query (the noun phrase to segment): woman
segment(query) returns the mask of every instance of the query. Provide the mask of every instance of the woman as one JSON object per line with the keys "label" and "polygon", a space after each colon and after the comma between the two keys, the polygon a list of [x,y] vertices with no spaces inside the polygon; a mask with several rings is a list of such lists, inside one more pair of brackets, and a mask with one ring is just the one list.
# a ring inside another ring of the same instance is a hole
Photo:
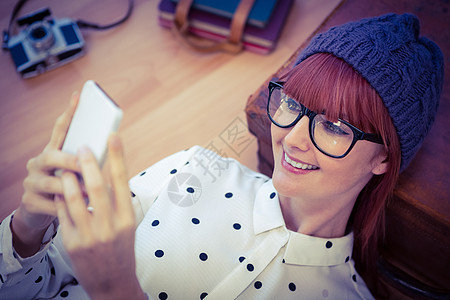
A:
{"label": "woman", "polygon": [[[111,189],[106,183],[89,149],[81,149],[76,157],[59,151],[76,104],[76,98],[56,124],[49,144],[42,154],[30,161],[21,206],[1,224],[1,296],[6,298],[141,299],[286,299],[334,298],[338,299],[373,298],[356,269],[354,260],[363,271],[372,263],[378,237],[382,232],[384,207],[400,170],[406,168],[432,124],[442,88],[443,66],[442,54],[434,43],[419,36],[419,22],[414,16],[391,14],[339,26],[317,36],[301,54],[296,67],[279,81],[269,84],[268,116],[273,122],[272,137],[275,166],[272,179],[247,169],[234,160],[222,158],[198,146],[168,157],[134,177],[128,185],[120,140],[114,134],[109,141]],[[82,173],[92,209],[88,211],[75,172]],[[54,169],[65,169],[60,179],[52,175]],[[213,166],[222,172],[211,177]],[[132,205],[129,200],[129,188],[132,196]]]}

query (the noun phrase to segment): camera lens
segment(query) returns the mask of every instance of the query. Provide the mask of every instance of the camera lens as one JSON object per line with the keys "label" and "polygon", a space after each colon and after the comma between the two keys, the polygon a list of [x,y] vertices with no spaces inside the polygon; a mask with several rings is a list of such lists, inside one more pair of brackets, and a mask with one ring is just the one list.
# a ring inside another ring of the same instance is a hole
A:
{"label": "camera lens", "polygon": [[30,25],[28,29],[28,33],[27,37],[30,43],[36,51],[44,51],[48,49],[53,46],[55,40],[53,34],[50,24],[46,21],[40,21]]}
{"label": "camera lens", "polygon": [[40,40],[44,38],[47,34],[47,31],[42,27],[37,27],[39,28],[34,28],[30,33],[30,37],[31,37],[35,40]]}

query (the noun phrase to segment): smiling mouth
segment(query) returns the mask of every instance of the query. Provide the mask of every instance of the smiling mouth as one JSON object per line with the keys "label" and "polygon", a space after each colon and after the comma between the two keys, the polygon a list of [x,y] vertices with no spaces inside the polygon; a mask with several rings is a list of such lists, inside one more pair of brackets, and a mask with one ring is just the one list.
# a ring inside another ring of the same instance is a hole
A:
{"label": "smiling mouth", "polygon": [[298,162],[294,161],[288,157],[286,153],[284,153],[284,157],[286,162],[290,165],[298,169],[307,170],[314,170],[318,169],[318,167],[313,165],[305,164]]}

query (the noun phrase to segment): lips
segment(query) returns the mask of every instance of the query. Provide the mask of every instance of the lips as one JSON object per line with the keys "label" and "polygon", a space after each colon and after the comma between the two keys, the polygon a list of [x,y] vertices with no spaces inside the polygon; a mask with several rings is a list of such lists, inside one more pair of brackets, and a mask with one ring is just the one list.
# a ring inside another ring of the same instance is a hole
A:
{"label": "lips", "polygon": [[287,154],[285,152],[284,154],[284,158],[287,163],[293,167],[298,169],[307,170],[314,170],[318,169],[318,167],[313,165],[297,162],[289,158]]}

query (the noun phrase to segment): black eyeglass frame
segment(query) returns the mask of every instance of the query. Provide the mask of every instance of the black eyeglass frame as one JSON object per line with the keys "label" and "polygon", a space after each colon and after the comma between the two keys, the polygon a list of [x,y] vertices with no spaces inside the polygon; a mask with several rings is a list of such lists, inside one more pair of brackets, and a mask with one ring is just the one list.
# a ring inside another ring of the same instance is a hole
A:
{"label": "black eyeglass frame", "polygon": [[338,156],[330,154],[321,149],[316,143],[313,137],[313,123],[312,121],[318,113],[309,109],[298,101],[295,101],[300,105],[301,109],[300,113],[292,123],[287,125],[282,125],[276,122],[272,117],[270,113],[269,106],[271,97],[274,89],[278,88],[282,90],[284,87],[285,82],[279,81],[278,82],[270,81],[268,86],[269,90],[267,105],[267,114],[272,123],[281,128],[289,128],[295,126],[303,116],[307,116],[309,119],[309,132],[310,138],[315,147],[321,152],[326,155],[333,158],[342,158],[346,156],[352,149],[358,140],[365,140],[376,143],[380,144],[384,144],[382,139],[379,135],[368,133],[366,133],[353,125],[342,119],[338,118],[339,121],[349,126],[353,133],[353,139],[347,151],[343,154]]}

